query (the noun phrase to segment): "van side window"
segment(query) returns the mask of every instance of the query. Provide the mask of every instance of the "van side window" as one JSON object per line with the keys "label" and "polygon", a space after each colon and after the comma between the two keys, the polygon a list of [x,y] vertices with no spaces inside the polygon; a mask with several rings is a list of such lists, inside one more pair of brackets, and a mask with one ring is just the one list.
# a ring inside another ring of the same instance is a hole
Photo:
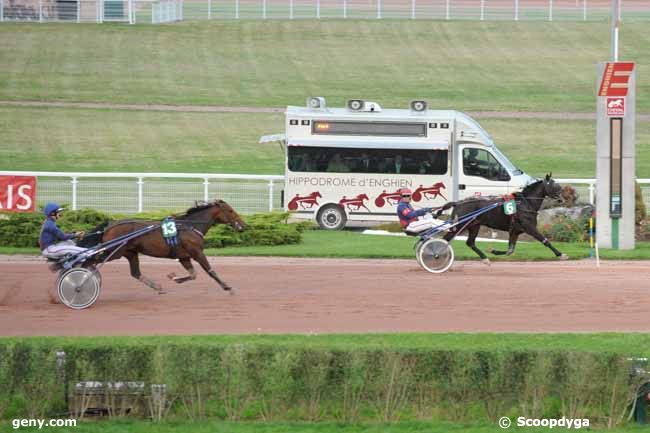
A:
{"label": "van side window", "polygon": [[510,176],[507,171],[496,159],[491,153],[483,149],[471,148],[465,148],[463,151],[463,170],[465,175],[480,177],[490,180],[497,181],[510,181]]}
{"label": "van side window", "polygon": [[443,175],[448,172],[448,150],[396,149],[371,149],[288,146],[288,169],[293,172],[326,172],[339,173],[408,174]]}

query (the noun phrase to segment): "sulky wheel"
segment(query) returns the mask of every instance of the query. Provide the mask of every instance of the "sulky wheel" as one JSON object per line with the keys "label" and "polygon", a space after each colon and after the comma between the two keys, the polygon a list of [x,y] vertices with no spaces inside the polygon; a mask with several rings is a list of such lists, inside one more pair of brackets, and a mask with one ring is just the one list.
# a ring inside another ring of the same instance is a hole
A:
{"label": "sulky wheel", "polygon": [[419,248],[418,254],[419,258],[419,263],[426,271],[433,273],[442,273],[448,270],[454,262],[454,254],[453,249],[449,243],[443,239],[436,238],[425,241]]}
{"label": "sulky wheel", "polygon": [[101,287],[101,278],[98,271],[82,268],[72,268],[61,273],[58,280],[58,295],[61,302],[72,309],[84,309],[89,307],[95,303],[99,296]]}
{"label": "sulky wheel", "polygon": [[422,239],[419,239],[414,246],[415,253],[415,257],[417,262],[420,266],[422,266],[420,260],[420,250],[422,246],[426,241]]}

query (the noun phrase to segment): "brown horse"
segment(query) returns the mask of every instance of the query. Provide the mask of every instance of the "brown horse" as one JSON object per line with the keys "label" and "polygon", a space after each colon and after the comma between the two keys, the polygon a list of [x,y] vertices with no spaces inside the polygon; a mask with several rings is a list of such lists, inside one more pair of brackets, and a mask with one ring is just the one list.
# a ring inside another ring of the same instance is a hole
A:
{"label": "brown horse", "polygon": [[[199,202],[183,214],[174,216],[178,232],[178,244],[174,247],[169,246],[165,240],[160,229],[155,230],[129,241],[110,257],[110,261],[123,257],[129,261],[131,276],[163,294],[161,286],[141,274],[139,264],[139,254],[156,257],[178,259],[181,264],[188,272],[188,276],[178,277],[173,272],[167,276],[177,283],[182,283],[196,278],[196,272],[191,262],[192,259],[199,263],[206,273],[216,281],[223,290],[232,290],[231,286],[224,282],[211,267],[203,251],[204,246],[203,237],[214,224],[228,224],[238,231],[244,231],[245,223],[233,208],[222,200],[216,200],[212,202]],[[77,245],[89,247],[100,242],[106,242],[153,224],[159,224],[159,221],[134,220],[122,220],[113,223],[100,225],[95,230],[100,232],[102,236],[95,236],[93,240],[91,235],[81,240]]]}

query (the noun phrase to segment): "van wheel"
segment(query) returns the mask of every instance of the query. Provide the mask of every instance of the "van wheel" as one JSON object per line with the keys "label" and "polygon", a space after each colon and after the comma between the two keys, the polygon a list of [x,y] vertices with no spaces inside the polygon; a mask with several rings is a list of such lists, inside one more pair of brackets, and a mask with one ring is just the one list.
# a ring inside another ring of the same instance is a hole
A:
{"label": "van wheel", "polygon": [[343,209],[338,205],[334,204],[330,204],[322,207],[317,214],[317,222],[322,229],[329,230],[339,230],[343,228],[347,221],[347,217]]}

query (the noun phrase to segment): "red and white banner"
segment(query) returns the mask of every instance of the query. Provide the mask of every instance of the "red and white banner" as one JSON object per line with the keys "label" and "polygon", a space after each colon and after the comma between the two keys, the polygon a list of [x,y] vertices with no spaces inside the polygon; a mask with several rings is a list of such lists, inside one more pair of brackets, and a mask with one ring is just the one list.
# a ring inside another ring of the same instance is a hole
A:
{"label": "red and white banner", "polygon": [[599,88],[598,96],[611,96],[622,97],[627,96],[629,80],[635,65],[633,62],[607,62]]}
{"label": "red and white banner", "polygon": [[36,177],[32,176],[0,176],[0,211],[19,212],[33,212],[35,208],[36,196]]}

